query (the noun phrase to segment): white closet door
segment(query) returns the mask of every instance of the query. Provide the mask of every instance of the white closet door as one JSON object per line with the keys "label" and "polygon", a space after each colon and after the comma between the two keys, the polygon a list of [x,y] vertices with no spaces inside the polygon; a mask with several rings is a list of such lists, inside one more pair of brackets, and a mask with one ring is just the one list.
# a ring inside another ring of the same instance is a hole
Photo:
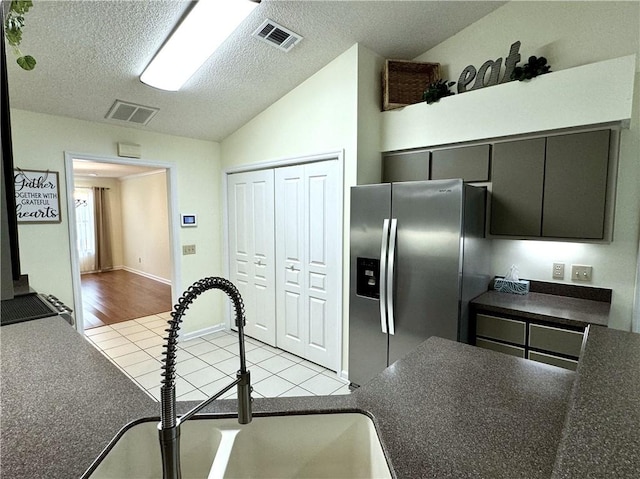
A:
{"label": "white closet door", "polygon": [[229,249],[229,271],[230,279],[238,288],[244,300],[247,321],[245,331],[247,335],[274,346],[276,342],[275,302],[274,197],[273,169],[253,172],[230,174],[227,181]]}
{"label": "white closet door", "polygon": [[304,193],[305,187],[304,166],[293,166],[276,169],[276,247],[277,285],[276,289],[277,299],[276,303],[277,313],[277,343],[278,347],[305,358],[305,339],[306,335],[305,318],[304,278],[303,274],[305,245],[304,218],[305,208]]}
{"label": "white closet door", "polygon": [[338,364],[338,331],[341,326],[339,279],[341,272],[339,257],[341,245],[341,217],[339,197],[340,188],[337,161],[325,161],[309,164],[276,169],[276,218],[277,318],[277,346],[336,371]]}

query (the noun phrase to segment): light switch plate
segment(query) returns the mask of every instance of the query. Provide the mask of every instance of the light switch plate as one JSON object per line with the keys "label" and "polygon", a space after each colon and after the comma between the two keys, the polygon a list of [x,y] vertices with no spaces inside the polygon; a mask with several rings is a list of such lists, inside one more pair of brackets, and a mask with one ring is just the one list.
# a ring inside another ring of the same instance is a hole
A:
{"label": "light switch plate", "polygon": [[555,279],[564,279],[565,269],[565,264],[563,263],[553,263],[553,268],[552,277]]}
{"label": "light switch plate", "polygon": [[578,281],[592,281],[592,266],[586,265],[572,265],[571,275],[573,280]]}
{"label": "light switch plate", "polygon": [[192,245],[184,245],[182,246],[183,250],[183,255],[197,254],[196,253],[196,245],[194,244],[190,244]]}

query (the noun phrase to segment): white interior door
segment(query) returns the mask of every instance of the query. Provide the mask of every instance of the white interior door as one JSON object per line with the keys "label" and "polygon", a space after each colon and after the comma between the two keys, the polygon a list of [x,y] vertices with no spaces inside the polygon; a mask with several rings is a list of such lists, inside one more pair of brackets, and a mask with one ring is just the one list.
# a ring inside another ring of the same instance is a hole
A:
{"label": "white interior door", "polygon": [[274,205],[274,174],[272,169],[232,174],[227,177],[229,260],[229,275],[232,282],[237,285],[245,303],[246,321],[245,334],[275,347],[276,341],[275,300]]}
{"label": "white interior door", "polygon": [[341,325],[339,278],[340,273],[341,228],[339,164],[336,160],[319,162],[276,169],[275,177],[276,233],[276,272],[277,346],[335,371],[338,366],[338,331]]}

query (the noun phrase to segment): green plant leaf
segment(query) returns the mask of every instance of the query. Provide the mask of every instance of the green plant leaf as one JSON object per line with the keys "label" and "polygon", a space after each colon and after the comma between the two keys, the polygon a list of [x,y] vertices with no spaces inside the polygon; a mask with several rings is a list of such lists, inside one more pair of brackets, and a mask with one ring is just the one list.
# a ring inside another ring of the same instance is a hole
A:
{"label": "green plant leaf", "polygon": [[30,0],[15,0],[11,2],[10,11],[13,11],[19,14],[23,14],[27,12],[33,6],[33,2]]}
{"label": "green plant leaf", "polygon": [[22,31],[18,29],[12,29],[9,28],[5,29],[5,36],[10,46],[17,46],[20,44],[22,36]]}
{"label": "green plant leaf", "polygon": [[25,55],[25,56],[20,57],[16,60],[19,66],[25,70],[29,71],[34,69],[36,65],[36,61],[35,58],[29,55]]}

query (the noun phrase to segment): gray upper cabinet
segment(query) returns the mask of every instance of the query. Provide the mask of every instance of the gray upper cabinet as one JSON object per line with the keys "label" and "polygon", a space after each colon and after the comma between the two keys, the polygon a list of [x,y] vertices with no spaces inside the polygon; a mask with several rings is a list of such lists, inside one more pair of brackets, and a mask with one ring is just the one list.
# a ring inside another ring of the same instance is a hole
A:
{"label": "gray upper cabinet", "polygon": [[421,151],[417,151],[402,153],[389,154],[384,156],[382,162],[382,180],[384,183],[393,182],[429,180],[430,153],[427,149]]}
{"label": "gray upper cabinet", "polygon": [[460,178],[467,182],[481,182],[489,180],[489,167],[490,146],[489,144],[432,151],[431,170],[431,180]]}
{"label": "gray upper cabinet", "polygon": [[610,134],[609,129],[591,132],[556,136],[547,138],[542,231],[542,236],[565,238],[601,239],[604,235],[605,208]]}
{"label": "gray upper cabinet", "polygon": [[490,233],[496,235],[541,236],[541,225],[545,156],[545,138],[525,140],[495,144],[493,148],[492,173],[491,217]]}
{"label": "gray upper cabinet", "polygon": [[495,235],[587,239],[604,239],[604,231],[610,133],[609,129],[597,131],[494,144],[493,148],[491,217],[490,232]]}

